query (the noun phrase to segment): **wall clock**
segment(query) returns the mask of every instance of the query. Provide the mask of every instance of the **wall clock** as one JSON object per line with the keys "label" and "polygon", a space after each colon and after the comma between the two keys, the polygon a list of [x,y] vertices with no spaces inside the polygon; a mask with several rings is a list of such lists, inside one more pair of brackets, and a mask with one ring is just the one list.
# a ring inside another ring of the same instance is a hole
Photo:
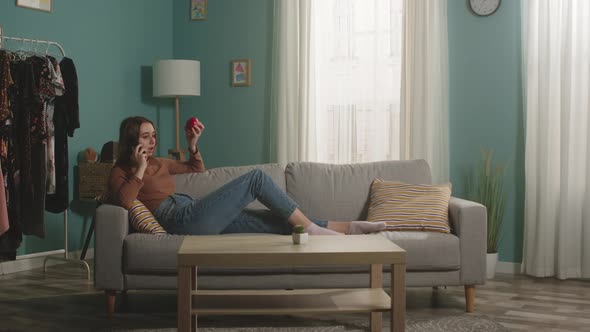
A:
{"label": "wall clock", "polygon": [[491,15],[497,11],[501,4],[501,0],[469,0],[470,7],[475,14],[481,16],[487,16]]}

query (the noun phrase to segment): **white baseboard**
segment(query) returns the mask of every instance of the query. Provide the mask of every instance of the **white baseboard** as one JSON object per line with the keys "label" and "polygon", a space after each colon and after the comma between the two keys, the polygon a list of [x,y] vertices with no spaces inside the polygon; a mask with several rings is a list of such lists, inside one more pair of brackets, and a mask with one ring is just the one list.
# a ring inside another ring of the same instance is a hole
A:
{"label": "white baseboard", "polygon": [[496,267],[496,272],[500,273],[515,274],[521,274],[521,263],[517,263],[509,262],[498,261]]}
{"label": "white baseboard", "polygon": [[[43,262],[47,256],[63,257],[64,253],[63,249],[51,251],[18,256],[17,256],[15,261],[7,261],[0,263],[0,275],[10,274],[43,267]],[[81,254],[81,250],[68,253],[68,258],[79,258]],[[66,264],[66,262],[53,260],[49,260],[46,265],[49,266],[60,264]],[[95,249],[91,248],[87,251],[85,259],[93,258]]]}

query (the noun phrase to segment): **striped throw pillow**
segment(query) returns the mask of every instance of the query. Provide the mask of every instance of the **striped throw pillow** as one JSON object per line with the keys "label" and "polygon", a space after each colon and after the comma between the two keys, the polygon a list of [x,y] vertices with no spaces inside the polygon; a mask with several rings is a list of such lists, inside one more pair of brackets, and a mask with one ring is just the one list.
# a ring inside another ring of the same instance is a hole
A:
{"label": "striped throw pillow", "polygon": [[131,207],[128,211],[129,219],[133,228],[138,232],[142,233],[155,234],[166,234],[166,232],[161,226],[152,214],[143,203],[138,200],[134,200]]}
{"label": "striped throw pillow", "polygon": [[387,181],[380,179],[374,179],[371,185],[370,194],[370,203],[368,211],[368,222],[385,222],[387,226],[386,231],[426,231],[446,233],[450,233],[450,226],[448,218],[448,209],[451,193],[450,184],[440,185],[407,184],[395,181]]}

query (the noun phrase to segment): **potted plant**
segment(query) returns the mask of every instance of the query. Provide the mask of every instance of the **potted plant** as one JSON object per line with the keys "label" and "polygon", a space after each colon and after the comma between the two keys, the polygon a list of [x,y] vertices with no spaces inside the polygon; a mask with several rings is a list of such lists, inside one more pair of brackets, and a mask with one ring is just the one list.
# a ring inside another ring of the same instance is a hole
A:
{"label": "potted plant", "polygon": [[498,259],[498,249],[501,239],[501,227],[504,220],[505,205],[507,196],[503,189],[503,184],[505,172],[507,164],[496,165],[492,165],[493,151],[484,149],[482,152],[482,159],[474,174],[468,180],[469,199],[478,202],[485,206],[487,210],[487,279],[494,278],[496,265]]}
{"label": "potted plant", "polygon": [[303,244],[307,242],[308,240],[308,233],[305,232],[305,228],[301,225],[298,225],[293,228],[292,239],[294,244]]}

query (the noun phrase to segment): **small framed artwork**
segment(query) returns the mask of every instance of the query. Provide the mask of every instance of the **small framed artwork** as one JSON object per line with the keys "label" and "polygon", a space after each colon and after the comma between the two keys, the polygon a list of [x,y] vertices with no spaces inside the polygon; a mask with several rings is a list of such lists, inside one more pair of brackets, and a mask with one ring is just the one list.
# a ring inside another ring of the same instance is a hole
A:
{"label": "small framed artwork", "polygon": [[52,12],[52,4],[53,0],[16,0],[16,6],[21,7],[33,9],[48,12]]}
{"label": "small framed artwork", "polygon": [[231,86],[251,86],[251,59],[238,59],[236,60],[232,60],[231,65]]}
{"label": "small framed artwork", "polygon": [[207,0],[190,0],[190,14],[191,20],[205,20],[207,17]]}

